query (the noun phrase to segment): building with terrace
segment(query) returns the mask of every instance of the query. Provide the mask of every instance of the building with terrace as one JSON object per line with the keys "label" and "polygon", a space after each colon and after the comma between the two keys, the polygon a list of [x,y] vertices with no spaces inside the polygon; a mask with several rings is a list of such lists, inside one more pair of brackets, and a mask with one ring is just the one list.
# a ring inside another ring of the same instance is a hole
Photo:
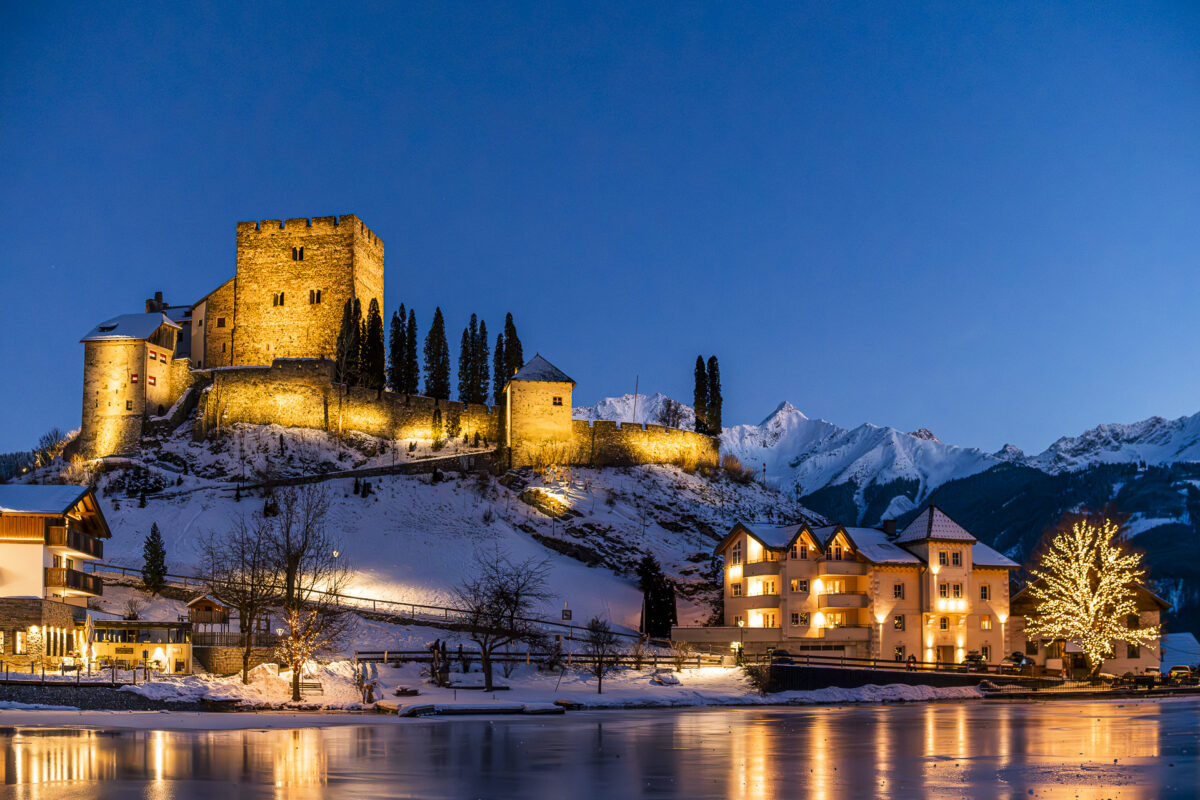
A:
{"label": "building with terrace", "polygon": [[926,507],[898,536],[892,524],[882,529],[837,525],[814,527],[805,524],[779,527],[737,523],[714,550],[724,561],[724,626],[674,628],[674,640],[721,645],[758,652],[776,648],[799,654],[954,663],[961,663],[968,653],[977,652],[989,663],[1005,656],[1005,629],[1009,615],[1009,572],[1019,565],[984,544],[935,506]]}
{"label": "building with terrace", "polygon": [[103,558],[103,541],[112,536],[93,491],[88,486],[0,485],[0,657],[9,663],[41,659],[57,661],[77,650],[76,625],[84,617],[88,598],[103,594],[99,577],[82,571],[83,563]]}

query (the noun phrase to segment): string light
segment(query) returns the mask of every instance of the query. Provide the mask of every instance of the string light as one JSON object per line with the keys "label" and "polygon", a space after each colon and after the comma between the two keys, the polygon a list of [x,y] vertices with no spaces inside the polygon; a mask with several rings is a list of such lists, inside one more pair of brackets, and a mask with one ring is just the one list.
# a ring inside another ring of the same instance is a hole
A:
{"label": "string light", "polygon": [[1076,522],[1070,531],[1058,533],[1043,556],[1039,567],[1031,570],[1032,580],[1028,592],[1036,607],[1026,622],[1026,636],[1078,642],[1092,675],[1098,673],[1103,661],[1113,656],[1113,641],[1122,641],[1134,645],[1149,645],[1161,635],[1159,625],[1129,627],[1127,620],[1137,617],[1136,587],[1140,585],[1145,572],[1140,565],[1142,556],[1127,549],[1117,537],[1120,528],[1107,518],[1099,525],[1086,521]]}

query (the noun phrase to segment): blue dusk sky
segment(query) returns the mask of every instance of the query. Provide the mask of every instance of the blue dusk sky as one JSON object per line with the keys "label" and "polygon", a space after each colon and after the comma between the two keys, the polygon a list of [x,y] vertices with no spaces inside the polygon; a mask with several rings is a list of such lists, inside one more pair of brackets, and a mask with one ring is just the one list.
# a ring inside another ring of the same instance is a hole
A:
{"label": "blue dusk sky", "polygon": [[29,448],[47,427],[79,425],[84,332],[103,318],[134,311],[157,289],[173,303],[193,302],[234,274],[236,221],[355,213],[386,241],[386,316],[402,302],[415,307],[422,333],[440,304],[454,349],[472,311],[497,331],[507,310],[514,313],[527,355],[539,351],[577,380],[577,405],[640,388],[690,401],[694,358],[716,353],[723,369],[726,423],[757,422],[783,400],[846,427],[863,422],[932,430],[945,441],[994,450],[1008,441],[1033,452],[1095,424],[1200,412],[1200,6],[1194,3],[1048,3],[412,4],[390,3],[71,4],[7,3],[0,12],[0,367],[0,451]]}

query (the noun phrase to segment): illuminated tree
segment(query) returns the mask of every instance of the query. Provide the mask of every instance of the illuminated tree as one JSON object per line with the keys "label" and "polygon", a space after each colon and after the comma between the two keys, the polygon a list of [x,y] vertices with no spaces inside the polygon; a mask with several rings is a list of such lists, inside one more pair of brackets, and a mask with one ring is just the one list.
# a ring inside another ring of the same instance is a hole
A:
{"label": "illuminated tree", "polygon": [[1160,630],[1158,625],[1142,627],[1129,622],[1137,618],[1136,590],[1144,574],[1140,564],[1142,556],[1131,551],[1118,538],[1119,526],[1107,519],[1098,525],[1086,520],[1076,522],[1069,531],[1059,532],[1050,543],[1038,567],[1031,570],[1032,580],[1028,590],[1036,610],[1026,619],[1025,636],[1064,640],[1078,643],[1088,663],[1089,676],[1096,676],[1105,660],[1113,656],[1113,642],[1120,641],[1135,645],[1147,645],[1159,637]]}

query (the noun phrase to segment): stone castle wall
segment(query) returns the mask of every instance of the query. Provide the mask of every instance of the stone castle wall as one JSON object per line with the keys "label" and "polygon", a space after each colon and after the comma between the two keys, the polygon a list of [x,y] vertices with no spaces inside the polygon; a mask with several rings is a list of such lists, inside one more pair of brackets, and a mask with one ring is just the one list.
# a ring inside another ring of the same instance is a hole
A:
{"label": "stone castle wall", "polygon": [[203,325],[203,365],[208,368],[230,365],[234,346],[236,278],[231,278],[206,297],[203,304],[203,316],[194,320],[194,325],[198,322]]}
{"label": "stone castle wall", "polygon": [[610,421],[573,420],[572,457],[573,463],[600,466],[626,466],[655,463],[675,464],[690,468],[705,466],[716,467],[719,463],[719,442],[717,438],[697,433],[653,424],[621,423]]}
{"label": "stone castle wall", "polygon": [[139,381],[145,381],[146,344],[142,341],[114,341],[110,342],[86,342],[84,349],[84,379],[81,424],[76,451],[87,457],[127,452],[135,447],[140,437],[146,408],[146,396],[143,383],[134,383],[132,375],[141,374]]}
{"label": "stone castle wall", "polygon": [[497,415],[485,405],[479,405],[356,388],[344,393],[341,386],[332,383],[333,363],[326,359],[277,360],[271,367],[226,368],[211,371],[213,382],[201,403],[199,435],[207,435],[233,423],[271,424],[335,431],[358,431],[380,437],[398,440],[431,438],[435,408],[441,411],[444,435],[474,437],[476,432],[490,443],[496,443],[498,435]]}

